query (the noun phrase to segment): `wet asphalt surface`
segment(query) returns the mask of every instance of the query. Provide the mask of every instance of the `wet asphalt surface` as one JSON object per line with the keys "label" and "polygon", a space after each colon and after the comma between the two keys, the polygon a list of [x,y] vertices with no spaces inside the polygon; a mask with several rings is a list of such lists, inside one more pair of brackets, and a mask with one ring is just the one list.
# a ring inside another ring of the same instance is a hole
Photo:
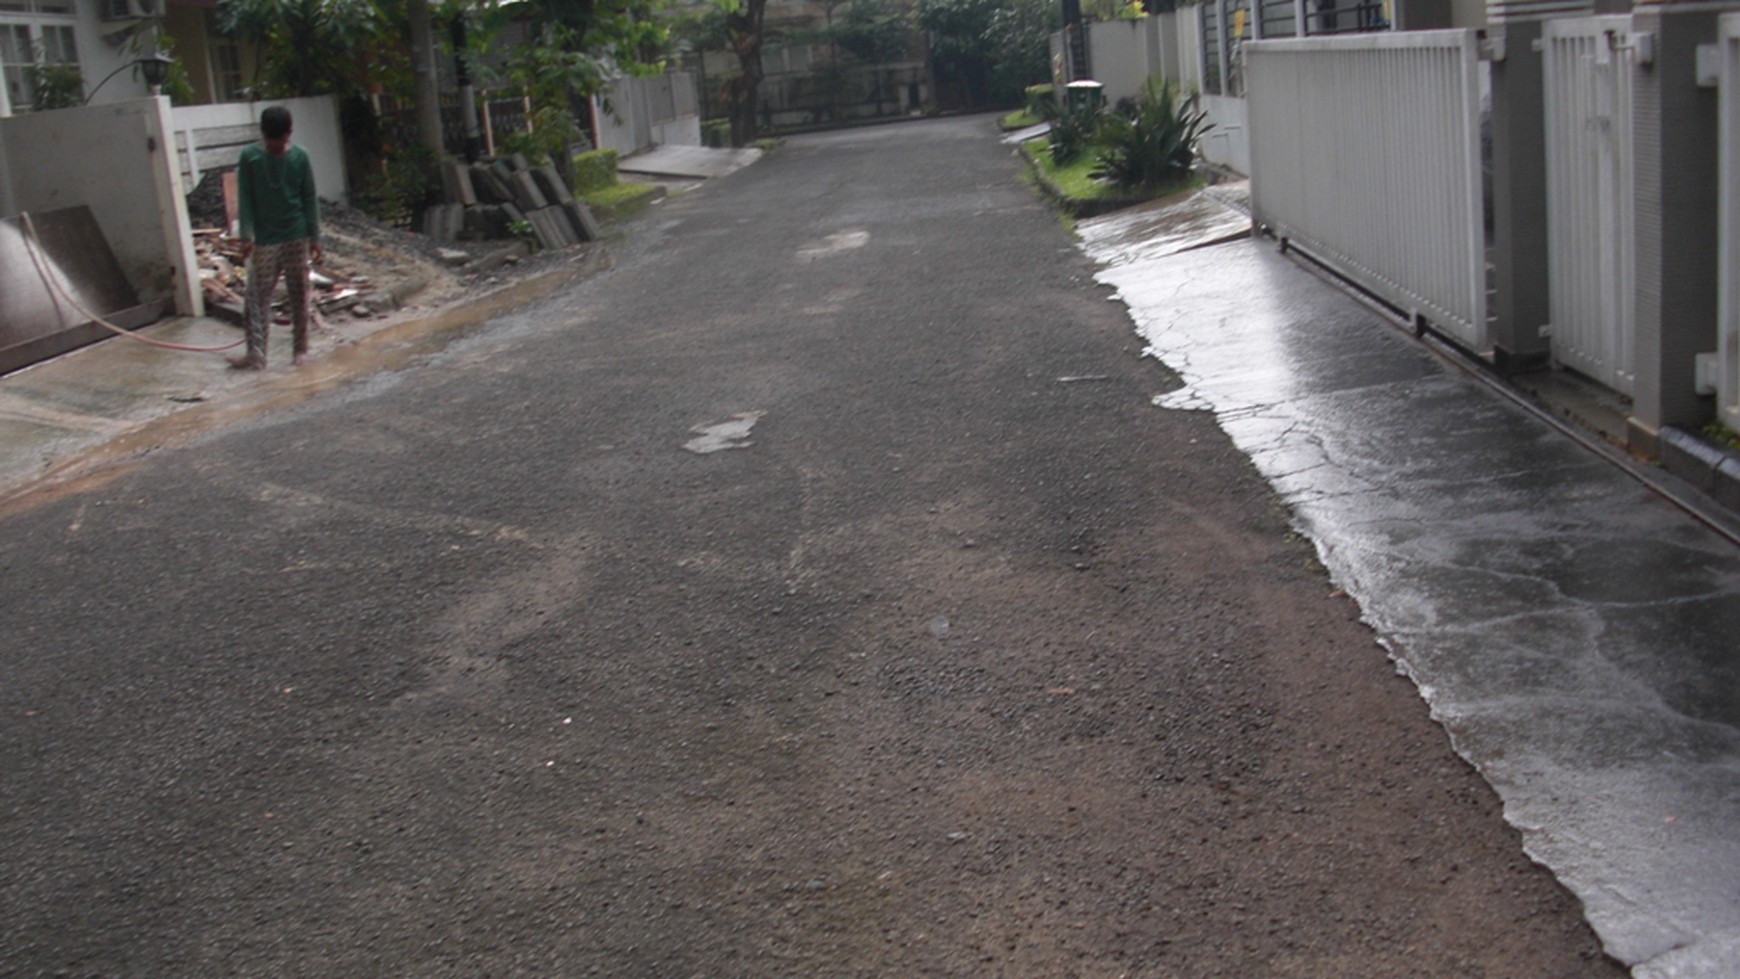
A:
{"label": "wet asphalt surface", "polygon": [[1206,412],[1155,407],[1177,379],[1153,360],[1054,216],[1014,179],[1018,167],[982,117],[811,137],[653,212],[612,271],[407,364],[14,505],[0,520],[0,853],[0,975],[937,975],[1614,976],[1572,898],[1527,858],[1488,787],[1465,766],[1291,526],[1289,513]]}

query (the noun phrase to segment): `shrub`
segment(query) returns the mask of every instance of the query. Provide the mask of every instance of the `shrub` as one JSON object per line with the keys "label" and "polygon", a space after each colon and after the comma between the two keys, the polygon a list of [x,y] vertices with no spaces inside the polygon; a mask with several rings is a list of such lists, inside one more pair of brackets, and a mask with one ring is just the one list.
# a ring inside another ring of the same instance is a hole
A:
{"label": "shrub", "polygon": [[1049,136],[1053,159],[1059,166],[1065,166],[1073,162],[1094,142],[1104,114],[1096,107],[1086,106],[1066,106],[1061,109],[1052,123]]}
{"label": "shrub", "polygon": [[618,153],[615,149],[603,148],[582,153],[573,157],[573,193],[581,194],[607,187],[617,182]]}
{"label": "shrub", "polygon": [[723,148],[731,146],[731,128],[729,119],[705,121],[701,126],[704,145],[715,148]]}
{"label": "shrub", "polygon": [[1059,112],[1055,88],[1051,83],[1027,86],[1024,91],[1024,104],[1028,113],[1041,120],[1050,120],[1055,118]]}
{"label": "shrub", "polygon": [[413,224],[418,214],[439,196],[441,186],[433,154],[421,145],[409,145],[398,149],[396,153],[385,161],[383,172],[369,178],[351,192],[352,205],[386,224],[403,227]]}
{"label": "shrub", "polygon": [[82,73],[75,65],[45,65],[31,64],[24,68],[29,86],[35,93],[34,109],[38,111],[77,107],[83,104],[84,97]]}
{"label": "shrub", "polygon": [[1150,78],[1131,114],[1111,113],[1100,128],[1098,160],[1092,175],[1122,188],[1152,188],[1188,174],[1194,162],[1197,142],[1210,127],[1204,124],[1206,113],[1198,109],[1195,94],[1180,100],[1176,89],[1169,83]]}

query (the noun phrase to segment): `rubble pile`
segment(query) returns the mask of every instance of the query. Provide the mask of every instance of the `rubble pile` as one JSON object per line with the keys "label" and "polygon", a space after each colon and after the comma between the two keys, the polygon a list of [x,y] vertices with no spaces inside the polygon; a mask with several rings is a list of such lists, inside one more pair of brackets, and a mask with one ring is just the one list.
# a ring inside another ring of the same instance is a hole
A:
{"label": "rubble pile", "polygon": [[441,167],[444,201],[425,210],[419,230],[434,241],[482,240],[518,237],[528,231],[544,249],[553,250],[600,239],[601,229],[585,202],[576,198],[553,166],[532,167],[522,154],[469,165],[449,157]]}
{"label": "rubble pile", "polygon": [[[245,306],[246,262],[243,258],[240,240],[224,234],[221,228],[194,230],[195,250],[198,260],[200,281],[208,310],[240,322]],[[355,316],[366,318],[375,312],[367,303],[376,286],[369,275],[348,271],[329,256],[322,266],[311,273],[312,301],[317,312],[325,315],[348,309]],[[280,281],[276,298],[281,299],[285,295],[284,286]]]}

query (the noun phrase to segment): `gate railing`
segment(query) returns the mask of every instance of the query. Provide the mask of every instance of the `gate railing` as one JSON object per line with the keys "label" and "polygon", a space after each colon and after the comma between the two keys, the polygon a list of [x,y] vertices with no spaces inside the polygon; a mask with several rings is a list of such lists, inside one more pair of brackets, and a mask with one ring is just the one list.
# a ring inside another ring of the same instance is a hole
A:
{"label": "gate railing", "polygon": [[1720,120],[1719,127],[1721,179],[1720,192],[1720,268],[1718,414],[1728,427],[1740,430],[1740,14],[1727,14],[1720,19]]}
{"label": "gate railing", "polygon": [[1487,313],[1479,133],[1479,53],[1476,33],[1469,29],[1246,42],[1251,152],[1251,199],[1255,221],[1341,274],[1473,351],[1487,346]]}
{"label": "gate railing", "polygon": [[1630,19],[1629,15],[1548,20],[1542,39],[1547,177],[1549,288],[1552,357],[1558,362],[1628,396],[1634,389],[1635,316],[1632,302],[1635,274],[1632,118],[1632,70],[1627,54]]}

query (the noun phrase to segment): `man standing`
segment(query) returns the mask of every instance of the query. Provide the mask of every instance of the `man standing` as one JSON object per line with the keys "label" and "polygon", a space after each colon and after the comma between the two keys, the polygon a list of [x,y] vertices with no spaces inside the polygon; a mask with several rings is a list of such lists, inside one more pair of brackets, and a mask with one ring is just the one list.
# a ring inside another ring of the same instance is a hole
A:
{"label": "man standing", "polygon": [[293,363],[300,365],[307,351],[309,320],[309,260],[320,262],[319,211],[311,163],[305,149],[291,144],[292,120],[289,110],[276,106],[265,109],[260,118],[262,142],[242,150],[238,171],[238,187],[242,257],[250,262],[246,286],[247,355],[228,359],[232,368],[263,371],[267,362],[267,339],[272,318],[271,298],[280,274],[284,276],[289,295],[293,334]]}

